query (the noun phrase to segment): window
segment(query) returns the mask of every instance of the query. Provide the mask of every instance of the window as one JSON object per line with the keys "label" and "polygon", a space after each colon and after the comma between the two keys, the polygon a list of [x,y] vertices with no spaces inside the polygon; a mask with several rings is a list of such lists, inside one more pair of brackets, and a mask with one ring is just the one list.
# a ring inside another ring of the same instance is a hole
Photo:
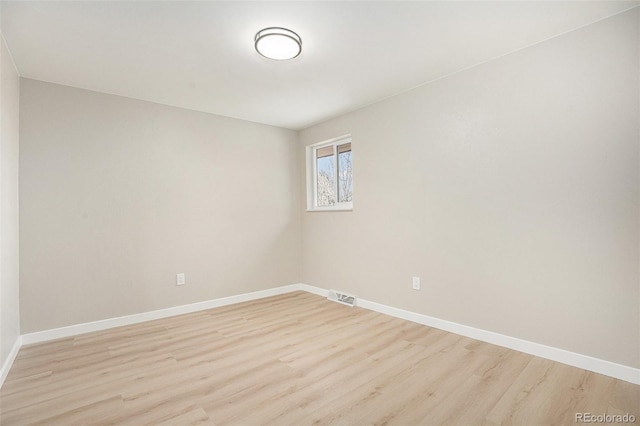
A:
{"label": "window", "polygon": [[307,147],[307,164],[308,210],[351,210],[353,205],[353,169],[351,136],[344,136]]}

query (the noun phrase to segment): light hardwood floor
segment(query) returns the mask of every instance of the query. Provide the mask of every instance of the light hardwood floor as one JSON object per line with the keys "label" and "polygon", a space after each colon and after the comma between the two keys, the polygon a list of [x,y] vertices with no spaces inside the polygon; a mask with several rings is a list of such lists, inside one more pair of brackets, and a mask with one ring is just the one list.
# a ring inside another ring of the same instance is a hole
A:
{"label": "light hardwood floor", "polygon": [[379,424],[415,425],[420,424],[574,424],[575,412],[621,414],[630,413],[639,418],[640,386],[358,308],[350,308],[307,293],[297,292],[251,302],[23,347],[0,393],[1,425],[45,424],[62,425],[93,424],[153,425],[222,424],[259,424],[282,425],[327,424],[354,425]]}

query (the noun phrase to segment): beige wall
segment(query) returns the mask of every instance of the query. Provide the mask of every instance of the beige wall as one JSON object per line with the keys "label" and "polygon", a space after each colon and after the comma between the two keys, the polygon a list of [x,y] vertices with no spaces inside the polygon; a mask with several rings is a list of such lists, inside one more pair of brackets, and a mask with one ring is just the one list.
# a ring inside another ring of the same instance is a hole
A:
{"label": "beige wall", "polygon": [[[299,190],[300,173],[296,132],[243,121],[30,80],[21,79],[20,225],[21,229],[21,325],[25,333],[174,306],[299,282],[301,276]],[[186,286],[176,286],[176,273],[186,272]]]}
{"label": "beige wall", "polygon": [[[350,292],[369,300],[631,366],[640,368],[639,321],[639,82],[638,10],[634,10],[448,77],[300,132],[304,146],[350,132],[353,138],[355,180],[353,212],[303,212],[303,283]],[[411,289],[411,276],[422,276],[422,291]]]}
{"label": "beige wall", "polygon": [[19,78],[11,57],[3,38],[0,37],[0,174],[1,178],[0,195],[0,349],[0,367],[3,365],[20,334],[18,272],[18,154]]}

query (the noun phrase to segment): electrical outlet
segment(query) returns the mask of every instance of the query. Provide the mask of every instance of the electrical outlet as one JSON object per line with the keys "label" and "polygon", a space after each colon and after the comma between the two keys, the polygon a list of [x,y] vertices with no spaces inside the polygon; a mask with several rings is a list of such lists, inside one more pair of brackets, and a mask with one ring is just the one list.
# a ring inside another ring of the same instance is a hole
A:
{"label": "electrical outlet", "polygon": [[420,277],[415,277],[415,275],[412,279],[412,286],[414,290],[420,290],[421,286]]}
{"label": "electrical outlet", "polygon": [[183,273],[179,273],[178,275],[177,273],[176,285],[180,286],[185,284],[185,274]]}

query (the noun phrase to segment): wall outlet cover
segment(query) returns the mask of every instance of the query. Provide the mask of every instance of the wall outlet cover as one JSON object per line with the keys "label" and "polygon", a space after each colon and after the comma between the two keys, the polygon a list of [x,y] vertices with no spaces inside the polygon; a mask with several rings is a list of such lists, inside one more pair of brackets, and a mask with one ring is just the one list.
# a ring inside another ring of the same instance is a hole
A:
{"label": "wall outlet cover", "polygon": [[415,277],[415,275],[412,279],[412,286],[414,290],[420,290],[421,286],[420,277]]}

